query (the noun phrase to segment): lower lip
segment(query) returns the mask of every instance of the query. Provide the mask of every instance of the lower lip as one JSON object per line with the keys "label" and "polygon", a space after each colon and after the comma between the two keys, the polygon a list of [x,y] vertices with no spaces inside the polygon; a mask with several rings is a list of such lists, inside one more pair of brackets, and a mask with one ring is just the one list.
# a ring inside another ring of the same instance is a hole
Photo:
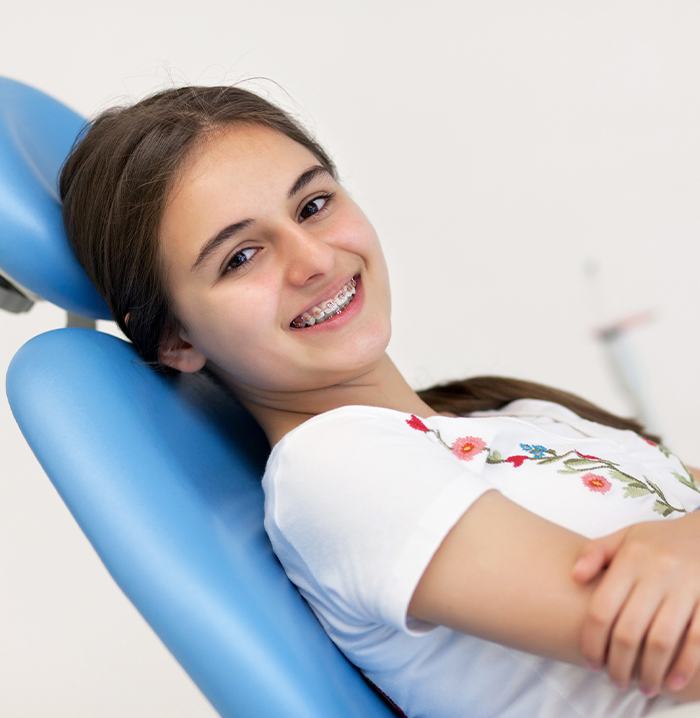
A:
{"label": "lower lip", "polygon": [[341,328],[353,319],[354,316],[358,314],[364,301],[364,293],[360,275],[357,275],[356,282],[355,293],[350,303],[342,310],[340,314],[336,314],[319,324],[315,324],[311,326],[299,328],[295,327],[289,327],[292,331],[305,333],[322,332],[325,330],[333,330]]}

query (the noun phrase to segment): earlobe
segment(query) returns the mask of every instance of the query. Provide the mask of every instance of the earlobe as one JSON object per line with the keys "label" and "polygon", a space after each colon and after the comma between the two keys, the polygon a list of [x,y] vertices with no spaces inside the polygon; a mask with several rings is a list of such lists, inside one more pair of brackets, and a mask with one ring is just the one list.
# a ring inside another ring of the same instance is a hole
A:
{"label": "earlobe", "polygon": [[198,350],[194,346],[178,335],[174,338],[162,344],[159,350],[159,359],[160,363],[178,370],[182,372],[189,373],[198,371],[206,364],[207,358]]}

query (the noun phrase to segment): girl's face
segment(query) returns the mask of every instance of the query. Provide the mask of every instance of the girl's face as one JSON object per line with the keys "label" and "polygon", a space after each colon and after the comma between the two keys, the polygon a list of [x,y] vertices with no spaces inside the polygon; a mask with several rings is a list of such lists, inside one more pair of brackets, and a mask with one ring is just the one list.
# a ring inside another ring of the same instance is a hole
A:
{"label": "girl's face", "polygon": [[[382,359],[391,334],[390,321],[391,302],[387,268],[375,230],[354,200],[326,171],[308,172],[322,165],[310,151],[283,134],[259,125],[236,125],[208,138],[189,156],[169,196],[160,226],[159,245],[166,271],[166,284],[176,314],[185,328],[161,347],[161,361],[182,371],[197,371],[207,362],[241,397],[281,406],[294,403],[296,395],[350,383],[372,370]],[[343,285],[359,275],[358,291],[344,320],[302,330],[290,326],[292,320],[320,300],[334,296]],[[226,240],[210,243],[228,225],[236,226]]]}

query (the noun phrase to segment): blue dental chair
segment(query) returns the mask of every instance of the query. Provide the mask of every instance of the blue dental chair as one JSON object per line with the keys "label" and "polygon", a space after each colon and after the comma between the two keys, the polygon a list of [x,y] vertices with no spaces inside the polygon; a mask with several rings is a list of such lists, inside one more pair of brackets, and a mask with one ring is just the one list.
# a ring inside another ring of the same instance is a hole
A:
{"label": "blue dental chair", "polygon": [[63,232],[57,186],[58,171],[85,119],[41,90],[0,76],[0,307],[13,312],[27,312],[36,301],[46,300],[68,310],[67,326],[35,336],[16,351],[7,371],[6,392],[14,416],[31,449],[111,575],[217,711],[226,718],[382,718],[403,714],[336,648],[278,562],[263,527],[263,494],[260,482],[269,450],[266,438],[251,416],[208,378],[191,374],[166,379],[142,363],[129,342],[96,330],[95,319],[112,319],[106,306],[75,259]]}

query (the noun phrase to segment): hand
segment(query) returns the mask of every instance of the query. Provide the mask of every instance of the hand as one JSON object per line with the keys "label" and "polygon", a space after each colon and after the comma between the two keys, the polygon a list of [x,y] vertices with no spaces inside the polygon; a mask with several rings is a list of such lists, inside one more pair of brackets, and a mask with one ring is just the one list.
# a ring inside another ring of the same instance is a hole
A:
{"label": "hand", "polygon": [[571,573],[576,580],[584,584],[606,568],[605,573],[591,597],[581,636],[581,652],[595,669],[607,664],[608,675],[622,689],[626,689],[635,667],[639,666],[640,690],[649,696],[658,693],[664,684],[669,690],[680,690],[688,683],[700,665],[700,514],[694,513],[677,519],[645,522],[629,526],[607,536],[589,541],[585,546]]}

